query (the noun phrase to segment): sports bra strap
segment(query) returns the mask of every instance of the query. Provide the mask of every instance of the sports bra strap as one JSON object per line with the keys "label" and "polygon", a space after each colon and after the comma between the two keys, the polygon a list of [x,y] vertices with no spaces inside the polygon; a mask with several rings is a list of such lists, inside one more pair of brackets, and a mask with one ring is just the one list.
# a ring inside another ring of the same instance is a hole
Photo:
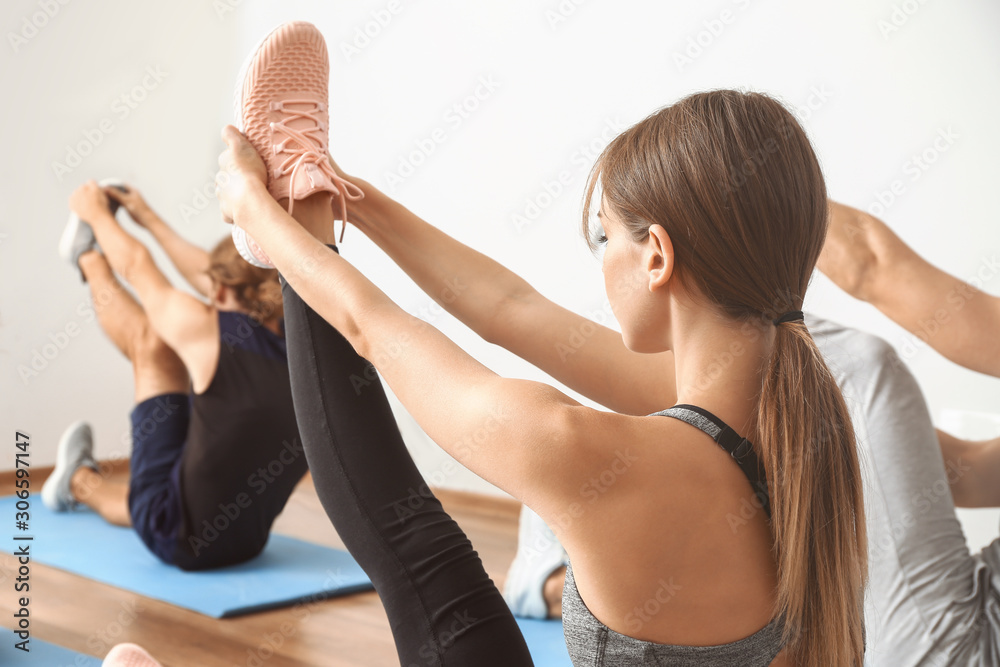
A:
{"label": "sports bra strap", "polygon": [[751,442],[739,434],[712,413],[702,408],[687,404],[679,404],[670,408],[653,414],[672,417],[686,422],[705,432],[732,456],[750,482],[755,494],[769,517],[771,516],[770,502],[765,472]]}

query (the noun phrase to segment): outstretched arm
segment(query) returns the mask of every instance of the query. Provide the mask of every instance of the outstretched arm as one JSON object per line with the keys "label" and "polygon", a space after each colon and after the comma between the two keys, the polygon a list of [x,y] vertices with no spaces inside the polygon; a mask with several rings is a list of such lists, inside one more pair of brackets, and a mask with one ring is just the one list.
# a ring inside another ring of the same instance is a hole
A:
{"label": "outstretched arm", "polygon": [[185,279],[198,293],[207,298],[211,298],[212,284],[208,272],[210,257],[208,252],[184,239],[172,228],[149,206],[136,188],[129,183],[127,192],[123,192],[113,187],[104,188],[109,197],[116,200],[125,208],[136,223],[149,231],[157,242],[164,250],[173,264]]}
{"label": "outstretched arm", "polygon": [[987,441],[967,441],[938,430],[939,442],[945,462],[952,493],[955,504],[961,507],[1000,507],[1000,438]]}
{"label": "outstretched arm", "polygon": [[[325,245],[333,239],[333,218],[329,206],[325,207],[326,218],[307,229],[276,203],[264,187],[265,168],[253,149],[231,125],[223,133],[230,148],[219,160],[228,175],[218,194],[225,215],[246,230],[263,247],[283,278],[311,308],[338,330],[361,356],[371,361],[398,398],[432,439],[477,474],[536,507],[541,515],[564,508],[565,499],[578,496],[581,481],[603,469],[614,456],[613,443],[638,439],[638,419],[588,409],[545,383],[500,377],[468,355],[433,326],[403,311],[353,266]],[[300,220],[308,207],[308,199],[295,207]]]}
{"label": "outstretched arm", "polygon": [[879,219],[854,208],[831,202],[830,228],[817,267],[839,286],[854,297],[871,303],[891,319],[921,338],[947,359],[970,369],[1000,378],[1000,298],[987,294],[933,266],[910,248]]}
{"label": "outstretched arm", "polygon": [[365,199],[352,203],[349,215],[351,223],[358,227],[397,263],[432,299],[486,340],[503,347],[531,363],[570,388],[612,410],[623,414],[646,415],[676,403],[673,353],[641,354],[627,350],[619,333],[553,303],[516,274],[494,260],[445,234],[366,182],[340,173],[364,190]]}

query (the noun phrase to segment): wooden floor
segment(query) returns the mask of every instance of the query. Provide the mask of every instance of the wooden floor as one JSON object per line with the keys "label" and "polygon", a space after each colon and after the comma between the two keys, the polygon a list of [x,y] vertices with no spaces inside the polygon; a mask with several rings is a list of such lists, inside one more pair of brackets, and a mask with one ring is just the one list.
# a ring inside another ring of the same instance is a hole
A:
{"label": "wooden floor", "polygon": [[[256,667],[381,666],[398,664],[385,614],[376,593],[366,593],[232,619],[218,620],[36,563],[31,568],[31,596],[32,636],[87,654],[103,657],[114,643],[139,643],[167,667]],[[500,587],[515,550],[519,504],[511,500],[458,492],[436,491],[444,506],[470,537],[494,581]],[[343,547],[322,509],[307,474],[276,523],[275,532],[326,545]],[[0,615],[5,619],[2,625],[10,627],[14,604],[13,581],[15,565],[12,555],[0,554]],[[11,473],[0,473],[0,487],[5,495],[13,487]],[[40,489],[41,471],[33,469],[33,488]],[[34,494],[32,502],[41,502]]]}

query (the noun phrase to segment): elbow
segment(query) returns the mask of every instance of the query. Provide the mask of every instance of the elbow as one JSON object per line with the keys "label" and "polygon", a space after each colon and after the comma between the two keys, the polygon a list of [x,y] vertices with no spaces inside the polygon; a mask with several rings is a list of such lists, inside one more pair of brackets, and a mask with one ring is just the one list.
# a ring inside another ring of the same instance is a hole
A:
{"label": "elbow", "polygon": [[486,342],[503,347],[509,342],[511,328],[518,326],[519,320],[518,311],[526,306],[537,296],[538,292],[529,287],[525,289],[511,290],[503,294],[489,310],[481,325],[477,328],[477,332]]}
{"label": "elbow", "polygon": [[419,334],[416,328],[423,326],[433,326],[420,319],[406,314],[394,304],[389,307],[372,306],[358,311],[350,311],[336,328],[352,346],[358,355],[370,362],[380,373],[388,365],[402,358],[411,347]]}
{"label": "elbow", "polygon": [[149,248],[138,242],[129,245],[129,252],[125,255],[122,270],[122,277],[129,282],[133,282],[134,276],[155,267],[155,262]]}
{"label": "elbow", "polygon": [[877,239],[885,224],[867,213],[839,205],[835,205],[825,244],[816,266],[845,292],[857,299],[869,301],[877,273],[877,267],[883,260],[879,256]]}

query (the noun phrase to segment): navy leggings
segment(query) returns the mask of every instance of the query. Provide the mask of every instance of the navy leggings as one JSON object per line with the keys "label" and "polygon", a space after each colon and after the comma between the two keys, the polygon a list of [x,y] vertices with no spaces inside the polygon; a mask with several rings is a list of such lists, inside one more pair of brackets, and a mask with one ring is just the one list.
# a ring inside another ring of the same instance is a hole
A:
{"label": "navy leggings", "polygon": [[358,380],[371,377],[370,363],[358,355],[347,340],[302,300],[282,278],[289,369],[296,416],[307,459],[321,503],[345,545],[371,579],[385,608],[402,666],[492,666],[517,667],[532,664],[528,649],[512,614],[463,531],[430,492],[405,447],[381,383]]}
{"label": "navy leggings", "polygon": [[177,535],[182,516],[182,499],[179,480],[179,470],[190,421],[191,408],[189,395],[185,393],[169,393],[149,398],[137,404],[130,413],[133,438],[128,501],[132,525],[142,541],[157,557],[167,564],[175,564],[178,542]]}

